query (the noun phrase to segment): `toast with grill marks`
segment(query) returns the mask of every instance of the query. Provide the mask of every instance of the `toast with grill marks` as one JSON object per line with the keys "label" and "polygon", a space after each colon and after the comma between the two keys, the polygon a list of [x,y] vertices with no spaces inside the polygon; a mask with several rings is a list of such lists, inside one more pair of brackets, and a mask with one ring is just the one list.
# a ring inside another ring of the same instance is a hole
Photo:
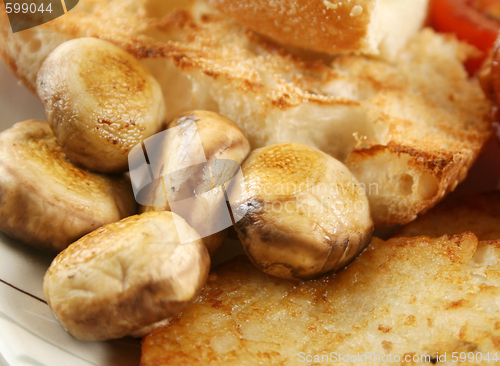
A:
{"label": "toast with grill marks", "polygon": [[418,214],[431,208],[462,181],[492,132],[488,113],[490,106],[476,82],[469,80],[461,62],[473,51],[450,36],[436,34],[430,30],[424,30],[411,39],[405,49],[391,62],[369,57],[348,55],[330,58],[301,57],[262,37],[199,1],[193,3],[155,0],[81,0],[77,6],[65,15],[41,26],[12,35],[5,10],[0,6],[0,55],[21,80],[34,91],[37,70],[47,54],[65,40],[85,36],[97,37],[113,42],[139,58],[161,83],[169,118],[182,111],[200,109],[216,111],[236,122],[246,134],[253,148],[280,142],[296,142],[309,144],[326,152],[345,163],[368,193],[373,219],[378,227],[408,223]]}

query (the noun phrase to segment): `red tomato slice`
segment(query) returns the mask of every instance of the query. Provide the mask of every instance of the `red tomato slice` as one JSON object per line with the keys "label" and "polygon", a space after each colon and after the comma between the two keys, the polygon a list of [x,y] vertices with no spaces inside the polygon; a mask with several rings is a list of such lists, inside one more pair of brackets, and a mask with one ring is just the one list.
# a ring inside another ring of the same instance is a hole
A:
{"label": "red tomato slice", "polygon": [[456,34],[458,38],[467,42],[475,46],[483,53],[483,57],[471,59],[465,64],[470,74],[474,74],[479,68],[496,39],[500,28],[500,0],[433,0],[431,4],[431,11],[430,13],[432,26],[439,32],[452,32]]}

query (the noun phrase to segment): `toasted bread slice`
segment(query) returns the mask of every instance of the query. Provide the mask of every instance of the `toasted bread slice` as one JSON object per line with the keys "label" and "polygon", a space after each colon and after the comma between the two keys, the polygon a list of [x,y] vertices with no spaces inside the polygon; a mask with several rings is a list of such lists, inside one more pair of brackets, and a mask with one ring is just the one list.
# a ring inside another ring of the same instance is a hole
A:
{"label": "toasted bread slice", "polygon": [[75,8],[65,15],[42,26],[12,34],[5,11],[0,6],[0,54],[20,79],[33,89],[38,68],[48,53],[64,40],[82,36],[94,36],[114,42],[140,58],[161,84],[169,117],[186,110],[203,109],[216,111],[236,122],[246,134],[253,148],[279,142],[300,142],[319,148],[345,163],[368,192],[374,222],[378,227],[406,223],[433,206],[466,177],[468,170],[491,134],[488,112],[490,106],[476,82],[469,81],[461,63],[470,50],[450,36],[440,36],[427,29],[414,37],[405,50],[391,63],[361,56],[341,56],[329,61],[308,62],[263,39],[243,26],[211,9],[204,2],[196,2],[188,9],[172,11],[176,3],[157,0],[125,1],[81,0]]}
{"label": "toasted bread slice", "polygon": [[495,240],[500,239],[500,191],[495,191],[487,193],[456,198],[454,200],[443,202],[411,223],[399,230],[396,235],[402,237],[406,237],[426,235],[432,237],[439,237],[446,234],[451,235],[457,234],[467,231],[471,231],[481,240]]}
{"label": "toasted bread slice", "polygon": [[348,53],[380,55],[389,58],[394,57],[410,38],[423,26],[427,12],[428,0],[297,0],[293,1],[283,0],[242,0],[238,1],[226,0],[209,0],[208,2],[225,14],[232,17],[259,33],[285,44],[332,54]]}
{"label": "toasted bread slice", "polygon": [[[449,365],[453,352],[493,353],[500,351],[500,305],[497,300],[500,295],[500,241],[479,243],[473,234],[465,233],[458,236],[404,238],[395,238],[385,242],[378,239],[349,266],[342,272],[319,279],[298,284],[271,277],[259,271],[244,257],[238,257],[215,269],[198,299],[168,326],[154,331],[143,340],[141,366],[186,365],[291,365],[341,363],[343,355],[356,355],[354,360],[341,364],[395,365],[436,363],[438,355],[446,354]],[[489,256],[484,256],[484,249],[490,250]],[[393,361],[387,361],[390,353]]]}

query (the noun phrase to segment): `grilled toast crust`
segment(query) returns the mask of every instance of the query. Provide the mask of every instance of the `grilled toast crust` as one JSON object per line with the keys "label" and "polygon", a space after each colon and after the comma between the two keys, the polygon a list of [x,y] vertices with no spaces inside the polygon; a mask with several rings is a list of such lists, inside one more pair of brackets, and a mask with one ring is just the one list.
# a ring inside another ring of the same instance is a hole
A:
{"label": "grilled toast crust", "polygon": [[285,0],[242,0],[238,1],[226,0],[208,0],[209,3],[225,14],[248,26],[255,31],[285,44],[331,54],[347,53],[381,55],[389,59],[395,56],[400,49],[404,47],[407,40],[422,27],[427,13],[428,0],[400,0],[396,1],[378,0],[330,0],[296,0],[292,2]]}
{"label": "grilled toast crust", "polygon": [[77,6],[64,16],[36,28],[12,34],[4,9],[0,6],[0,55],[19,78],[34,91],[37,70],[47,54],[65,40],[83,36],[98,37],[113,42],[138,57],[161,83],[169,118],[182,111],[200,109],[216,111],[236,122],[246,134],[253,148],[286,141],[305,143],[321,149],[345,163],[367,190],[373,218],[377,227],[408,223],[418,214],[431,208],[463,180],[492,132],[488,113],[490,106],[476,82],[468,80],[461,63],[472,50],[449,36],[438,35],[427,29],[413,38],[405,49],[391,62],[360,56],[342,56],[309,61],[287,51],[210,8],[205,3],[196,1],[186,9],[171,10],[184,2],[145,0],[129,1],[81,0]]}

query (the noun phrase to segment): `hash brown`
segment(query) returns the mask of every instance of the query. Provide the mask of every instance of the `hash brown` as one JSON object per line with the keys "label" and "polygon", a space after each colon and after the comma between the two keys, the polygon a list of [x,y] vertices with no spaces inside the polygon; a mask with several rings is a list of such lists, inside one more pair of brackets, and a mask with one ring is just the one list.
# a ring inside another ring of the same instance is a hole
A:
{"label": "hash brown", "polygon": [[[214,270],[197,300],[166,327],[155,330],[143,340],[141,366],[186,365],[300,365],[299,352],[309,355],[329,355],[333,352],[344,355],[370,352],[378,355],[425,356],[424,362],[406,363],[411,364],[435,363],[437,354],[448,354],[446,365],[450,364],[452,352],[494,353],[500,351],[500,305],[497,300],[500,295],[500,241],[479,242],[471,232],[456,236],[403,238],[394,238],[385,242],[377,239],[354,261],[343,271],[319,279],[297,284],[269,276],[259,271],[244,257],[237,257]],[[404,362],[376,362],[369,358],[367,365],[400,364]],[[453,363],[470,366],[476,362]]]}

